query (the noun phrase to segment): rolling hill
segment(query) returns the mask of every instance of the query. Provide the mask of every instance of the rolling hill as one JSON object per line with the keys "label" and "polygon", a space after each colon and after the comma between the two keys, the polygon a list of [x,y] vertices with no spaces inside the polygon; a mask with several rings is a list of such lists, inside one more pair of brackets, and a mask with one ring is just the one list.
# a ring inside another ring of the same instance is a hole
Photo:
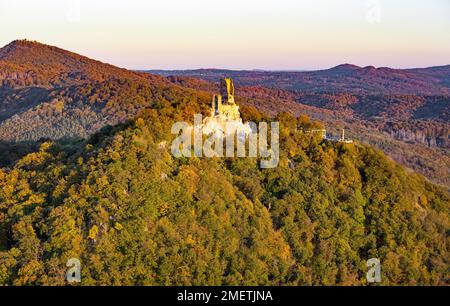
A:
{"label": "rolling hill", "polygon": [[4,86],[14,88],[30,86],[52,87],[73,85],[96,81],[100,82],[118,78],[135,80],[145,78],[144,75],[97,61],[59,48],[54,46],[45,45],[38,42],[25,40],[16,40],[0,49],[0,83]]}
{"label": "rolling hill", "polygon": [[133,117],[141,109],[167,100],[182,99],[195,95],[194,91],[173,84],[163,77],[130,71],[99,62],[61,49],[35,42],[21,40],[12,42],[0,50],[0,92],[0,140],[8,142],[36,141],[43,138],[55,139],[85,137],[97,131],[106,125],[113,125]]}
{"label": "rolling hill", "polygon": [[229,76],[236,80],[241,86],[262,86],[287,90],[302,91],[317,93],[342,93],[386,95],[391,94],[450,95],[450,65],[445,66],[415,69],[395,69],[384,67],[376,68],[372,66],[364,67],[348,64],[343,64],[329,69],[316,71],[240,71],[213,69],[185,70],[147,70],[151,73],[167,76],[173,75],[193,77],[215,82],[218,78]]}

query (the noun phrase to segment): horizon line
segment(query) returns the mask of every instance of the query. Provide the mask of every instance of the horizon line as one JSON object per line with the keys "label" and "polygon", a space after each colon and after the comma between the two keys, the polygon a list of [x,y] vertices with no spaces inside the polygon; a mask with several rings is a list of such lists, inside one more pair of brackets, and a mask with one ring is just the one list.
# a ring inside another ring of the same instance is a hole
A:
{"label": "horizon line", "polygon": [[277,69],[249,68],[245,69],[239,68],[234,69],[230,68],[215,68],[211,67],[205,68],[202,67],[198,68],[177,68],[173,69],[157,68],[134,68],[112,63],[112,62],[91,56],[86,54],[86,55],[78,51],[67,49],[58,45],[51,44],[33,39],[25,38],[19,38],[11,41],[0,47],[1,49],[15,42],[22,42],[35,43],[47,46],[54,47],[86,57],[93,60],[101,61],[101,62],[132,71],[138,71],[142,72],[149,71],[185,71],[208,70],[225,70],[229,71],[252,72],[312,72],[332,69],[341,66],[352,66],[356,68],[368,68],[372,67],[376,69],[385,68],[399,70],[403,70],[424,69],[441,67],[450,66],[450,63],[435,65],[417,67],[419,66],[409,67],[382,66],[368,65],[362,66],[348,62],[342,63],[325,68],[303,69],[299,68]]}
{"label": "horizon line", "polygon": [[188,68],[176,68],[172,69],[160,68],[152,68],[140,69],[122,67],[129,70],[141,72],[156,71],[187,71],[210,70],[223,70],[228,71],[251,72],[311,72],[331,69],[346,65],[353,66],[357,69],[371,68],[372,67],[376,69],[383,69],[383,68],[399,70],[427,69],[432,68],[436,68],[450,66],[450,64],[446,64],[427,66],[423,66],[419,67],[417,66],[401,68],[397,67],[389,66],[377,66],[379,67],[373,65],[361,66],[354,64],[346,63],[342,63],[326,68],[304,69],[273,69],[251,68],[243,68],[245,69],[237,68],[216,68],[212,67]]}

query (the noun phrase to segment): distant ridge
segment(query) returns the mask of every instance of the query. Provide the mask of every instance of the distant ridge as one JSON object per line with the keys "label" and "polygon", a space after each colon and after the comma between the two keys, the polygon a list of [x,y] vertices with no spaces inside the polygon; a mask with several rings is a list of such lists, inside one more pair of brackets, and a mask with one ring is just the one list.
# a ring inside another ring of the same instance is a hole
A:
{"label": "distant ridge", "polygon": [[345,63],[346,64],[341,64],[326,70],[348,70],[352,71],[355,70],[360,69],[362,68],[356,65]]}
{"label": "distant ridge", "polygon": [[409,94],[432,95],[450,95],[450,65],[423,68],[397,69],[386,67],[378,67],[370,66],[362,67],[352,64],[346,63],[328,69],[312,71],[275,71],[247,70],[241,71],[235,70],[213,69],[181,70],[147,70],[147,72],[164,76],[174,75],[194,77],[209,81],[214,81],[226,74],[234,78],[238,84],[246,86],[260,86],[299,91],[310,91],[318,93],[335,92],[343,92],[361,94]]}

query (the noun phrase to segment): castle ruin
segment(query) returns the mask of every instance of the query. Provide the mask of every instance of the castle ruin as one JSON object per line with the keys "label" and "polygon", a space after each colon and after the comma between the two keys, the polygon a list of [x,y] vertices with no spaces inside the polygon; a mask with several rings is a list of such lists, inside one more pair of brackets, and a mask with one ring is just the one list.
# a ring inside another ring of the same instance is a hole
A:
{"label": "castle ruin", "polygon": [[206,134],[210,134],[219,131],[223,132],[223,134],[227,134],[227,127],[232,130],[235,129],[242,131],[246,134],[252,133],[252,131],[249,125],[243,123],[240,114],[239,107],[235,102],[234,93],[235,95],[235,90],[233,82],[231,78],[223,78],[220,83],[220,93],[213,96],[211,108],[211,115],[205,118],[203,122],[203,132]]}
{"label": "castle ruin", "polygon": [[240,116],[239,107],[235,104],[234,95],[235,91],[233,82],[231,78],[225,78],[221,80],[220,87],[220,94],[215,95],[213,96],[211,117],[217,117],[223,120],[229,121],[232,120],[241,120]]}

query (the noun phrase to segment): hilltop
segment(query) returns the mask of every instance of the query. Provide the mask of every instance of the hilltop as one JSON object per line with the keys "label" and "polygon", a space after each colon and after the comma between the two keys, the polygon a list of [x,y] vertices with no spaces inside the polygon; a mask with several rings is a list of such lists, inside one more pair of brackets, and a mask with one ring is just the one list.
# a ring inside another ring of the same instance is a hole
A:
{"label": "hilltop", "polygon": [[[168,145],[174,136],[169,133],[172,123],[191,116],[189,110],[200,111],[199,104],[188,100],[176,105],[167,104],[160,108],[147,109],[125,124],[105,129],[84,141],[65,143],[51,141],[43,143],[38,150],[19,159],[11,169],[0,169],[0,285],[65,285],[66,262],[70,258],[78,258],[82,263],[82,285],[366,285],[366,260],[378,257],[382,263],[383,285],[448,285],[448,219],[450,199],[447,192],[431,184],[415,173],[410,173],[378,151],[366,145],[325,142],[315,134],[305,134],[301,130],[321,127],[304,116],[295,118],[284,112],[274,118],[281,123],[279,167],[260,170],[258,160],[251,158],[174,158]],[[251,121],[266,120],[265,115],[252,108],[243,107],[242,115]]]}
{"label": "hilltop", "polygon": [[28,40],[16,40],[0,49],[0,84],[11,87],[30,86],[60,86],[76,84],[95,81],[102,81],[109,80],[113,78],[125,78],[136,79],[140,76],[136,73],[107,64],[55,47]]}
{"label": "hilltop", "polygon": [[[275,115],[282,111],[287,111],[296,116],[307,115],[316,120],[322,121],[333,134],[344,127],[351,138],[358,139],[380,148],[396,161],[424,175],[433,181],[450,188],[450,97],[443,95],[432,96],[422,95],[405,95],[399,94],[385,95],[379,94],[375,95],[346,93],[319,93],[299,91],[255,85],[249,86],[238,85],[238,103],[254,107],[268,114]],[[194,77],[189,77],[178,75],[169,75],[167,79],[176,84],[198,90],[214,91],[217,87],[217,83]],[[207,75],[205,71],[202,78]],[[230,76],[234,72],[229,71]]]}

